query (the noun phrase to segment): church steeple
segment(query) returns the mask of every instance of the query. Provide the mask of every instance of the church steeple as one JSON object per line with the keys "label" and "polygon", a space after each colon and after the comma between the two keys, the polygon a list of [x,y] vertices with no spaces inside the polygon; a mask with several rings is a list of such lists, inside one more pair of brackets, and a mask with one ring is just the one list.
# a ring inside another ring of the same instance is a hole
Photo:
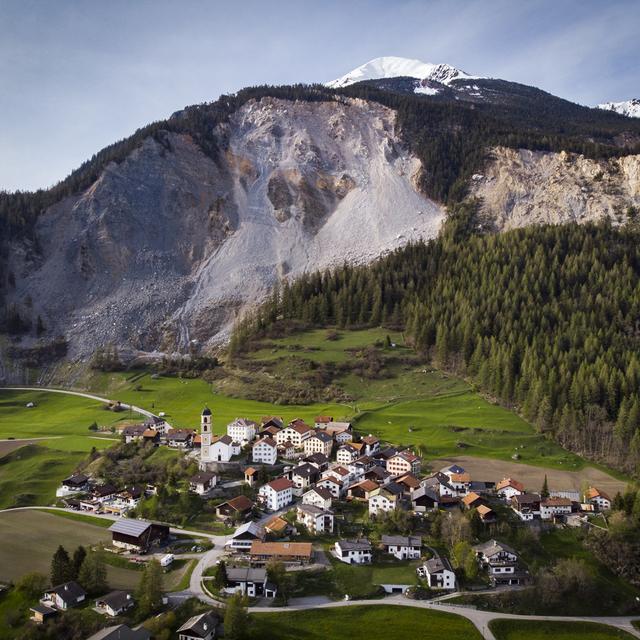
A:
{"label": "church steeple", "polygon": [[212,411],[207,407],[205,407],[201,415],[201,461],[206,463],[210,458],[210,451],[212,440]]}

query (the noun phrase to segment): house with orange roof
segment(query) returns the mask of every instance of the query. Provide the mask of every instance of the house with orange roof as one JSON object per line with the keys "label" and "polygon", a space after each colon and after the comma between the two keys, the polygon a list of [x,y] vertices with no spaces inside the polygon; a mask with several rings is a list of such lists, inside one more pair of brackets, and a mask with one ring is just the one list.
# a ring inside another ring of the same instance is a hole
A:
{"label": "house with orange roof", "polygon": [[511,501],[512,498],[517,495],[521,495],[525,493],[525,488],[523,484],[518,481],[511,478],[505,478],[496,484],[496,493],[498,496],[506,501]]}
{"label": "house with orange roof", "polygon": [[590,487],[585,493],[585,502],[592,505],[597,511],[607,511],[611,509],[612,502],[609,495],[595,487]]}

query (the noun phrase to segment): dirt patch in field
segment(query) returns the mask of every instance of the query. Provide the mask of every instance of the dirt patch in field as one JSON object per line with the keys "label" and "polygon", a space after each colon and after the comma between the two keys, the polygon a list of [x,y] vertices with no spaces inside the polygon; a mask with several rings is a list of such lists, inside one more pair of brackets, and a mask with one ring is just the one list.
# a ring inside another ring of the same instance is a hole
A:
{"label": "dirt patch in field", "polygon": [[627,483],[617,479],[598,469],[591,467],[586,467],[579,471],[567,471],[540,467],[514,462],[465,456],[454,456],[432,461],[432,467],[435,471],[452,464],[461,466],[470,473],[472,479],[482,481],[498,481],[506,477],[511,477],[522,482],[529,491],[537,492],[541,489],[546,473],[548,480],[550,490],[567,490],[580,491],[585,483],[596,487],[612,496],[619,491],[624,491]]}
{"label": "dirt patch in field", "polygon": [[4,457],[13,451],[22,447],[26,445],[36,443],[38,440],[30,440],[6,440],[0,441],[0,458]]}

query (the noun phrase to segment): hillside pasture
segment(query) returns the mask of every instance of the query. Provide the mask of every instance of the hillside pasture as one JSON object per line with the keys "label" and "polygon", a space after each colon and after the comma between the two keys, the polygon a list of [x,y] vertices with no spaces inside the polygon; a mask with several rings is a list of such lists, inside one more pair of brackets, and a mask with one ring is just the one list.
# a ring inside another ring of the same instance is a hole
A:
{"label": "hillside pasture", "polygon": [[546,621],[497,619],[490,622],[489,626],[497,640],[545,640],[549,639],[562,640],[629,640],[635,636],[610,626],[588,622],[566,622]]}

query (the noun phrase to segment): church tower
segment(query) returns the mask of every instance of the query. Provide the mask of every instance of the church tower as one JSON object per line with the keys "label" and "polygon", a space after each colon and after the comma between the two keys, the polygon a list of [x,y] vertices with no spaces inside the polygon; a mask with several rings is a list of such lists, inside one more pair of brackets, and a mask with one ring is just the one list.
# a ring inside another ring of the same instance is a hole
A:
{"label": "church tower", "polygon": [[206,462],[210,460],[210,451],[212,439],[212,411],[206,406],[201,415],[201,461]]}

